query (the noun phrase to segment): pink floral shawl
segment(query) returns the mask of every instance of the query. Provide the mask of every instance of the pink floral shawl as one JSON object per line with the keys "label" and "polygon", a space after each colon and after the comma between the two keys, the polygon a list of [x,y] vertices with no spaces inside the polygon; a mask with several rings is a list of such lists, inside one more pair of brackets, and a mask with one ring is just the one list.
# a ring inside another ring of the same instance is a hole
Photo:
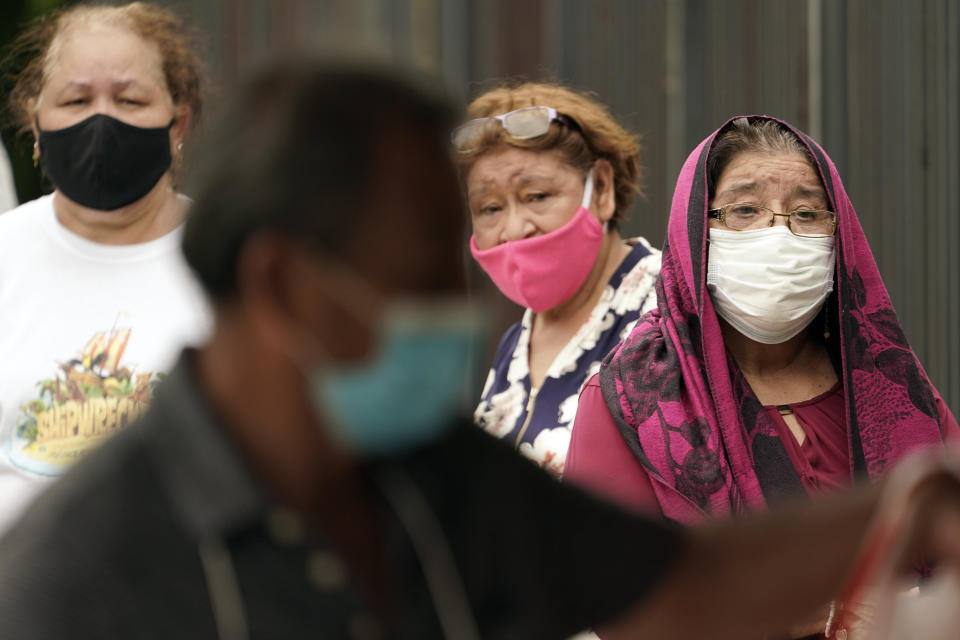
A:
{"label": "pink floral shawl", "polygon": [[[701,143],[684,162],[673,199],[658,286],[658,308],[645,315],[627,339],[605,359],[599,376],[604,398],[628,446],[648,472],[665,516],[685,524],[701,520],[705,514],[720,516],[759,508],[784,497],[805,493],[774,426],[725,348],[718,321],[705,285],[707,240],[707,157],[714,139],[726,124]],[[834,211],[838,213],[836,287],[825,305],[832,336],[827,344],[839,368],[845,396],[852,474],[876,478],[909,450],[942,441],[943,436],[933,387],[904,336],[855,212],[834,165],[817,143],[784,122],[810,149]]]}

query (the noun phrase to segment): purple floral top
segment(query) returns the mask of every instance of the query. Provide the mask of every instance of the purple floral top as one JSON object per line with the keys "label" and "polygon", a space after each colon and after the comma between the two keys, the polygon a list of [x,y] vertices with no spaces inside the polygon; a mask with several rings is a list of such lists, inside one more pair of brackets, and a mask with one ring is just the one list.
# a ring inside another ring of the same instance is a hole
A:
{"label": "purple floral top", "polygon": [[531,390],[528,353],[534,312],[527,308],[521,321],[510,327],[501,340],[474,416],[476,424],[498,438],[508,439],[524,455],[558,477],[562,474],[580,392],[586,381],[599,370],[601,359],[631,331],[640,316],[656,306],[655,283],[660,271],[660,253],[642,237],[627,240],[632,249],[613,275],[588,319],[552,362],[540,387]]}

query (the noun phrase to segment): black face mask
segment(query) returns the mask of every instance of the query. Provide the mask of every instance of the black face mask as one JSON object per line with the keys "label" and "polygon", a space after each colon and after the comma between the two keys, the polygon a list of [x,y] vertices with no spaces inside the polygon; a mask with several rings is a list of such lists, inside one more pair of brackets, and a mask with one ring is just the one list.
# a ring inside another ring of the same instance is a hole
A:
{"label": "black face mask", "polygon": [[106,211],[114,210],[137,201],[149,192],[169,168],[171,163],[169,131],[175,120],[165,127],[143,128],[131,125],[104,114],[96,114],[74,125],[61,129],[49,131],[40,130],[38,123],[40,157],[43,169],[58,190],[71,200],[85,207]]}

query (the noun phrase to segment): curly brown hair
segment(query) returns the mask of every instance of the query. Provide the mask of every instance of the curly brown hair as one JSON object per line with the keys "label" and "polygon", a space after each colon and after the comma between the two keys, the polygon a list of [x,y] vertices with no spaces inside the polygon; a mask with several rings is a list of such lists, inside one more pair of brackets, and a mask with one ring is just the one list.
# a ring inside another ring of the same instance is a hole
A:
{"label": "curly brown hair", "polygon": [[167,9],[145,2],[134,2],[121,6],[99,5],[78,5],[45,14],[33,20],[12,43],[3,65],[15,79],[9,98],[9,108],[13,122],[21,133],[29,133],[36,104],[55,59],[60,37],[66,30],[87,21],[102,21],[125,26],[144,39],[157,45],[161,57],[163,74],[173,105],[177,107],[185,106],[189,108],[192,123],[196,123],[201,115],[203,103],[202,88],[203,66],[196,51],[195,38],[178,15]]}
{"label": "curly brown hair", "polygon": [[457,159],[464,177],[477,159],[495,148],[505,145],[535,151],[556,151],[571,166],[585,173],[597,159],[605,159],[611,164],[614,174],[615,208],[614,222],[622,221],[633,198],[640,193],[641,166],[639,136],[626,130],[615,121],[608,108],[591,96],[554,83],[504,84],[482,94],[473,100],[469,106],[467,115],[470,119],[494,116],[528,106],[549,106],[573,120],[577,127],[551,126],[548,134],[532,139],[520,140],[512,138],[500,127],[488,127],[468,152],[457,153]]}

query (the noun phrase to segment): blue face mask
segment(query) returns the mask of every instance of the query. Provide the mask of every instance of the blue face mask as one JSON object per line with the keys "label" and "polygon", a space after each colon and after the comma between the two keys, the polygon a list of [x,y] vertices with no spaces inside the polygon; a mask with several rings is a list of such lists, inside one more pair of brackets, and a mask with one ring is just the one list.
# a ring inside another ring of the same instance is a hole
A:
{"label": "blue face mask", "polygon": [[362,455],[383,455],[401,452],[437,439],[468,406],[475,395],[472,372],[482,344],[484,325],[464,302],[392,304],[384,313],[379,335],[379,344],[370,361],[353,366],[327,366],[317,369],[311,376],[311,390],[315,406],[334,436],[345,448]]}

